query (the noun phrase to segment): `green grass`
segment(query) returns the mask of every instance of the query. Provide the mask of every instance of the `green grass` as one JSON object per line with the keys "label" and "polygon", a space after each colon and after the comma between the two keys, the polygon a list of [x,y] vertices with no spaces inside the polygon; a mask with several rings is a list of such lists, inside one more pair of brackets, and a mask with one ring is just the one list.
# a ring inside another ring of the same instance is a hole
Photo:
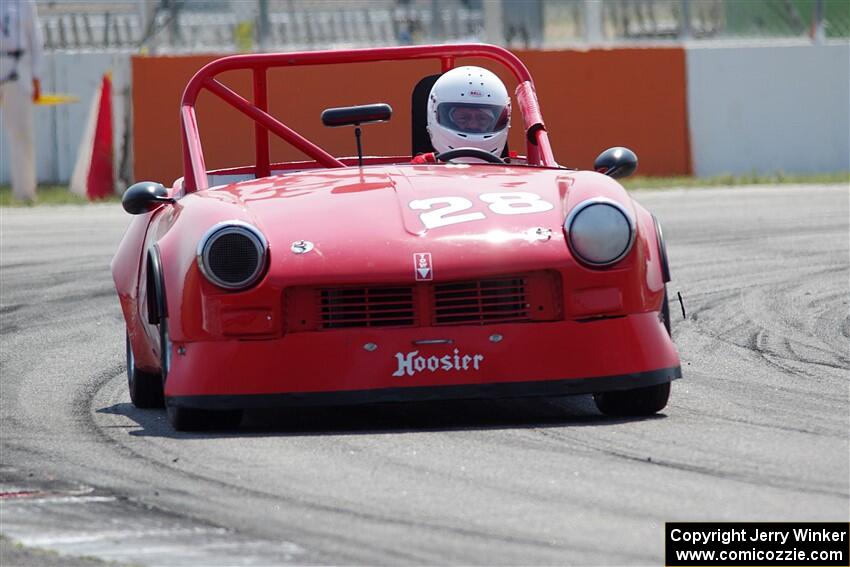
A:
{"label": "green grass", "polygon": [[76,556],[62,555],[52,550],[25,546],[0,534],[0,555],[3,559],[3,565],[38,565],[44,567],[104,567],[126,565],[89,556]]}
{"label": "green grass", "polygon": [[[723,3],[727,33],[738,37],[747,36],[788,36],[807,35],[810,27],[815,9],[816,0],[728,0]],[[823,0],[823,14],[827,38],[850,37],[850,2],[846,0]]]}
{"label": "green grass", "polygon": [[656,177],[644,177],[638,176],[620,181],[629,190],[641,189],[687,188],[771,184],[832,184],[841,183],[850,184],[850,172],[799,175],[780,173],[765,175],[752,174],[742,175],[724,175],[702,178],[690,176]]}
{"label": "green grass", "polygon": [[[70,192],[67,186],[61,185],[43,185],[38,187],[37,192],[37,198],[35,203],[29,203],[15,199],[12,195],[11,186],[0,186],[0,207],[30,207],[40,205],[56,205],[79,204],[85,204],[89,202],[88,200]],[[116,202],[120,201],[120,197],[115,195],[101,201],[104,202]]]}
{"label": "green grass", "polygon": [[[834,184],[839,183],[850,184],[850,172],[840,172],[838,173],[799,175],[779,173],[768,175],[749,174],[745,175],[726,175],[704,178],[688,176],[658,177],[637,177],[621,180],[622,184],[629,190],[676,188],[689,188],[767,184]],[[38,188],[36,203],[28,203],[13,199],[10,186],[0,186],[0,207],[31,207],[45,205],[87,204],[89,201],[70,192],[65,185],[43,185]],[[120,195],[115,195],[98,202],[120,202]]]}

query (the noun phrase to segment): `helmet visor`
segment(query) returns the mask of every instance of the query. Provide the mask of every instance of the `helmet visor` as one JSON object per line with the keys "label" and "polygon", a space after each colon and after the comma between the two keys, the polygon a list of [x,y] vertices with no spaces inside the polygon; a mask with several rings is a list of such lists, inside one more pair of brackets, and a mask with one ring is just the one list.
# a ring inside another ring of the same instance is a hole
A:
{"label": "helmet visor", "polygon": [[461,103],[442,103],[437,106],[437,120],[440,125],[459,132],[473,134],[490,134],[500,131],[506,127],[508,122],[508,109],[503,106],[496,105]]}

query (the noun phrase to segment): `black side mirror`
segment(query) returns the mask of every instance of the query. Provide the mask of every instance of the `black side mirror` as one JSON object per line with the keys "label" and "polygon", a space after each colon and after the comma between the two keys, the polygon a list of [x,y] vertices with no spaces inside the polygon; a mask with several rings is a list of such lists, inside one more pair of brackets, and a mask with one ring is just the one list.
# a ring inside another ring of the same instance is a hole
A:
{"label": "black side mirror", "polygon": [[168,197],[167,189],[161,184],[153,182],[139,182],[129,187],[125,192],[122,198],[122,205],[125,211],[131,214],[144,214],[152,210],[165,203],[175,203],[174,199]]}
{"label": "black side mirror", "polygon": [[635,153],[629,149],[624,147],[612,147],[602,152],[596,159],[594,163],[594,170],[608,176],[616,179],[625,178],[633,174],[637,167],[638,163],[638,159]]}

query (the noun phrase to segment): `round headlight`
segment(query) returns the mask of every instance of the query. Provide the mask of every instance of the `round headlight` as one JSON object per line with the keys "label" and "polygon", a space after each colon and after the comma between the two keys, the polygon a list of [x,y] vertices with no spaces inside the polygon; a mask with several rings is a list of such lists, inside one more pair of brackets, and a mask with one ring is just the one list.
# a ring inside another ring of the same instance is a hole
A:
{"label": "round headlight", "polygon": [[258,229],[246,223],[235,221],[229,221],[215,226],[204,235],[198,245],[198,263],[202,272],[209,281],[220,287],[233,290],[246,288],[252,285],[262,276],[266,263],[266,257],[268,248],[266,240]]}
{"label": "round headlight", "polygon": [[603,198],[587,200],[574,207],[567,218],[565,226],[571,251],[578,260],[592,266],[607,266],[620,260],[628,253],[634,241],[635,227],[630,214],[617,202]]}

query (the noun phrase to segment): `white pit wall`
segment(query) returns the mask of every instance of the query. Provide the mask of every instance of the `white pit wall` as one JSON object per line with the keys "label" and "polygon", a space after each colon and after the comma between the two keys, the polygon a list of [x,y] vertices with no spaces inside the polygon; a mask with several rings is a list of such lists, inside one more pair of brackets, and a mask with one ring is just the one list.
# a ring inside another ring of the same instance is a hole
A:
{"label": "white pit wall", "polygon": [[850,171],[850,44],[845,41],[821,45],[800,42],[780,44],[735,44],[695,43],[687,45],[688,108],[694,173],[698,176],[756,173],[818,173]]}

